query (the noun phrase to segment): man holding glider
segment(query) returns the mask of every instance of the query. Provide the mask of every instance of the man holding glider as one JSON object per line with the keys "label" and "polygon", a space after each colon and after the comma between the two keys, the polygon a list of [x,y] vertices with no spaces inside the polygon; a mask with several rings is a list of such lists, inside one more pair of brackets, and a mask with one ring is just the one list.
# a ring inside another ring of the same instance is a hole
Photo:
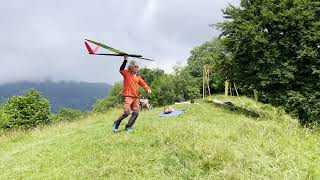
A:
{"label": "man holding glider", "polygon": [[113,124],[113,131],[115,132],[119,132],[120,130],[120,125],[123,119],[124,119],[130,115],[130,111],[132,110],[132,114],[129,120],[127,125],[125,126],[125,130],[129,132],[133,130],[132,127],[134,124],[139,114],[139,106],[138,89],[139,85],[144,88],[145,91],[150,94],[151,93],[151,89],[149,87],[139,75],[137,75],[137,71],[139,67],[135,61],[131,61],[129,65],[128,70],[124,70],[127,63],[128,57],[129,56],[124,56],[124,60],[120,68],[120,73],[122,74],[123,78],[123,92],[122,90],[123,102],[124,112]]}

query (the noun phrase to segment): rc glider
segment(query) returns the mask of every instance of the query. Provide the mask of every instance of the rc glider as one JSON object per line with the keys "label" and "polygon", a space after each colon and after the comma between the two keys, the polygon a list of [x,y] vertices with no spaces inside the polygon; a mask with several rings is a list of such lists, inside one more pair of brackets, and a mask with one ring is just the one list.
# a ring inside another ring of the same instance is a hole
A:
{"label": "rc glider", "polygon": [[[85,39],[85,45],[87,50],[89,54],[94,55],[114,56],[126,56],[135,58],[144,60],[153,61],[155,61],[151,59],[145,58],[141,55],[133,54],[129,54],[125,52],[115,49],[111,47],[98,42],[93,41],[88,39]],[[105,53],[97,53],[97,52],[99,48],[100,47],[108,50],[114,53],[111,54]],[[96,48],[92,49],[89,43],[96,45]]]}

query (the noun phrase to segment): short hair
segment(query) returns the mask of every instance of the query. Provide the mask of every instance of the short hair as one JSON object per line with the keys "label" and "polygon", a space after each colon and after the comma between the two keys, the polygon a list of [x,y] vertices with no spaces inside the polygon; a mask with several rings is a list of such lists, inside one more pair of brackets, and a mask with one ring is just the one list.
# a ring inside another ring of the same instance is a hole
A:
{"label": "short hair", "polygon": [[134,67],[135,64],[137,64],[137,62],[133,60],[129,62],[128,68],[133,67]]}

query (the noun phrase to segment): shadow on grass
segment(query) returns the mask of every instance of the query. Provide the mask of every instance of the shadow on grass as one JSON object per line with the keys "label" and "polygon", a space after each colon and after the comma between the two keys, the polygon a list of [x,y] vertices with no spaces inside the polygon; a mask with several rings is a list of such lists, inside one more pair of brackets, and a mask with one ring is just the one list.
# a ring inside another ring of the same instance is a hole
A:
{"label": "shadow on grass", "polygon": [[257,112],[253,110],[243,107],[237,106],[230,102],[217,103],[215,102],[208,101],[208,103],[212,104],[218,107],[231,111],[236,113],[245,115],[246,116],[256,118],[260,118],[261,115]]}

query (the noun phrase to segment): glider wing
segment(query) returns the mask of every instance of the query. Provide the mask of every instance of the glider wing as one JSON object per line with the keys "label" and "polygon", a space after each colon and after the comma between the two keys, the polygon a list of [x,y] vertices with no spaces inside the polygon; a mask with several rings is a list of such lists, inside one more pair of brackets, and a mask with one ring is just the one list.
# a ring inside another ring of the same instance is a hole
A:
{"label": "glider wing", "polygon": [[[87,39],[85,39],[85,45],[89,54],[94,55],[99,55],[116,56],[125,56],[132,57],[144,60],[153,61],[155,61],[154,60],[146,58],[142,58],[144,57],[141,55],[132,54],[128,54],[122,51],[115,49],[111,47],[94,41]],[[110,54],[100,53],[96,53],[99,47],[101,47],[111,51],[115,53],[117,54]],[[93,50],[87,42],[89,42],[96,45],[98,46],[94,49]]]}
{"label": "glider wing", "polygon": [[94,41],[88,39],[84,39],[87,41],[91,43],[106,49],[121,55],[129,55],[126,53],[121,51],[108,46]]}

